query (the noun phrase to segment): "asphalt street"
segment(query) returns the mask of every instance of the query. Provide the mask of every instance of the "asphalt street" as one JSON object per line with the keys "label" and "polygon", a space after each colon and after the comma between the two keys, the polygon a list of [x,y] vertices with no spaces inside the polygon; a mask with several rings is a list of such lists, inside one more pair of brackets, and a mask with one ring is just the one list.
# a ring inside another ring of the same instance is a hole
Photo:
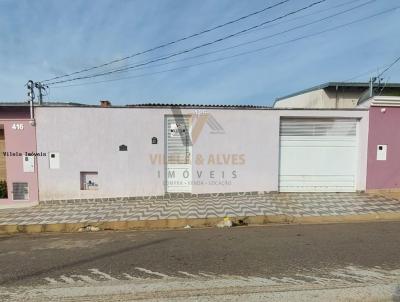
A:
{"label": "asphalt street", "polygon": [[90,276],[85,279],[101,281],[118,280],[122,278],[162,278],[166,276],[174,277],[224,275],[270,277],[279,277],[312,272],[322,275],[327,271],[349,266],[395,270],[400,268],[400,221],[380,223],[336,224],[326,225],[281,225],[253,227],[237,227],[226,229],[214,228],[158,231],[104,232],[89,233],[17,235],[0,237],[0,287],[5,287],[43,285],[61,280],[72,283],[77,280],[74,276]]}

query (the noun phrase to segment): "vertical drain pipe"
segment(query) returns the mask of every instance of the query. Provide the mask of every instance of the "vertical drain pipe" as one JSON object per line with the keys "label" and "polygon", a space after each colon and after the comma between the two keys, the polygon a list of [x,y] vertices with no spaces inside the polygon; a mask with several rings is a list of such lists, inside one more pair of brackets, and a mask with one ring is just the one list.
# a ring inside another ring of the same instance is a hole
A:
{"label": "vertical drain pipe", "polygon": [[336,88],[335,103],[335,109],[339,108],[338,107],[338,88],[339,90],[338,83],[335,88]]}
{"label": "vertical drain pipe", "polygon": [[30,100],[30,118],[33,122],[34,118],[34,113],[33,106],[33,102],[34,101]]}
{"label": "vertical drain pipe", "polygon": [[28,89],[29,102],[30,106],[30,118],[33,122],[34,117],[33,102],[35,97],[34,92],[34,84],[32,80],[29,80],[26,85]]}

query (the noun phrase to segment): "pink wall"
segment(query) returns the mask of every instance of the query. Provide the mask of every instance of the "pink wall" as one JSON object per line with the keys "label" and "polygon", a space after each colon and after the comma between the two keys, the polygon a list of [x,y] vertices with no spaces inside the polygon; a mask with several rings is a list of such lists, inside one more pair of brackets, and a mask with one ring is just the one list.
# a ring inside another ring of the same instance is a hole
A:
{"label": "pink wall", "polygon": [[[372,106],[369,113],[370,115],[368,151],[367,180],[367,189],[393,189],[400,188],[400,107],[376,107]],[[377,145],[387,145],[387,160],[377,160]]]}
{"label": "pink wall", "polygon": [[[31,125],[30,120],[0,120],[0,124],[4,126],[5,140],[5,148],[6,152],[19,152],[23,154],[26,152],[36,152],[36,133],[35,126]],[[7,179],[8,191],[8,199],[0,199],[0,206],[5,205],[23,203],[24,201],[12,201],[12,182],[27,182],[29,186],[29,200],[25,201],[25,202],[38,202],[37,160],[35,157],[35,172],[23,172],[23,157],[19,156],[6,156]],[[23,124],[23,129],[13,129],[13,124],[20,125],[18,124]]]}

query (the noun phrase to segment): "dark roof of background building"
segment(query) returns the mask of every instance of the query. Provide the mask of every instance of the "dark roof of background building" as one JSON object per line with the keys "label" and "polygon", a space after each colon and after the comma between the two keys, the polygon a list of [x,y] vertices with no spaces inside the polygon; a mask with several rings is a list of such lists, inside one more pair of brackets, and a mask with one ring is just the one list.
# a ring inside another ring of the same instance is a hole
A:
{"label": "dark roof of background building", "polygon": [[[361,88],[368,88],[369,86],[369,82],[328,82],[323,84],[322,84],[305,89],[285,96],[276,98],[275,102],[284,99],[292,97],[310,92],[321,89],[325,89],[331,87],[340,87]],[[381,83],[381,86],[385,86],[385,88],[400,88],[400,83]],[[378,83],[374,83],[374,87],[377,87]]]}
{"label": "dark roof of background building", "polygon": [[[143,103],[139,104],[115,105],[111,105],[110,108],[205,108],[238,109],[261,109],[270,108],[269,106],[253,105],[228,105],[206,104],[184,104],[162,103]],[[34,103],[35,107],[39,106],[48,107],[101,107],[100,104],[87,104],[71,102],[47,102],[43,102],[40,106],[38,103]],[[0,106],[13,107],[28,107],[30,103],[26,102],[0,102]]]}
{"label": "dark roof of background building", "polygon": [[175,104],[169,103],[171,104],[165,103],[144,103],[140,104],[130,104],[126,105],[126,107],[135,108],[144,108],[142,107],[149,108],[153,107],[158,108],[166,108],[164,107],[171,108],[180,108],[178,107],[185,108],[214,108],[219,109],[217,108],[226,109],[261,109],[270,108],[270,106],[254,105],[232,105],[204,104]]}
{"label": "dark roof of background building", "polygon": [[[93,106],[79,103],[69,102],[60,102],[54,101],[56,102],[43,102],[42,106],[51,106],[58,107],[56,106],[64,107],[68,106],[72,107],[77,106]],[[30,106],[29,102],[0,102],[0,106],[11,107],[28,107]],[[35,106],[38,106],[38,103],[34,103]]]}
{"label": "dark roof of background building", "polygon": [[[216,109],[249,110],[282,110],[282,108],[274,108],[270,106],[248,105],[217,105],[209,104],[211,105],[203,104],[176,104],[154,103],[143,103],[142,104],[138,104],[118,105],[108,107],[110,108],[123,108],[127,109],[140,108],[151,108],[190,109]],[[103,108],[99,105],[92,105],[79,103],[65,102],[44,102],[40,107],[64,108]],[[25,108],[29,110],[29,104],[26,102],[0,102],[0,107],[19,108]],[[328,111],[333,109],[331,108],[286,108],[284,110],[309,110]],[[369,110],[366,108],[338,108],[337,110],[345,111],[352,110]],[[39,107],[39,106],[36,102],[34,107]]]}

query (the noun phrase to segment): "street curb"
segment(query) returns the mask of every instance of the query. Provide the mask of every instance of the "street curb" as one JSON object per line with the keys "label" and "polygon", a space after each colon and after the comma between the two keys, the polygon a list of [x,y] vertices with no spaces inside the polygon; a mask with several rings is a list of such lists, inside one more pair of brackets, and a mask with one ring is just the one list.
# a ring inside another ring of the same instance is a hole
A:
{"label": "street curb", "polygon": [[[91,226],[96,227],[100,230],[114,230],[118,231],[125,230],[140,230],[163,229],[175,229],[182,228],[189,224],[192,227],[213,227],[223,220],[223,217],[213,217],[211,218],[166,219],[152,220],[122,221],[88,222],[82,223],[67,223],[45,224],[17,225],[0,225],[0,234],[30,233],[28,234],[47,232],[79,232],[87,226]],[[375,213],[336,216],[301,216],[279,215],[274,215],[242,217],[230,217],[234,224],[245,224],[252,225],[275,224],[315,224],[365,222],[384,221],[400,221],[400,212],[373,212]],[[239,220],[243,221],[240,223]]]}

